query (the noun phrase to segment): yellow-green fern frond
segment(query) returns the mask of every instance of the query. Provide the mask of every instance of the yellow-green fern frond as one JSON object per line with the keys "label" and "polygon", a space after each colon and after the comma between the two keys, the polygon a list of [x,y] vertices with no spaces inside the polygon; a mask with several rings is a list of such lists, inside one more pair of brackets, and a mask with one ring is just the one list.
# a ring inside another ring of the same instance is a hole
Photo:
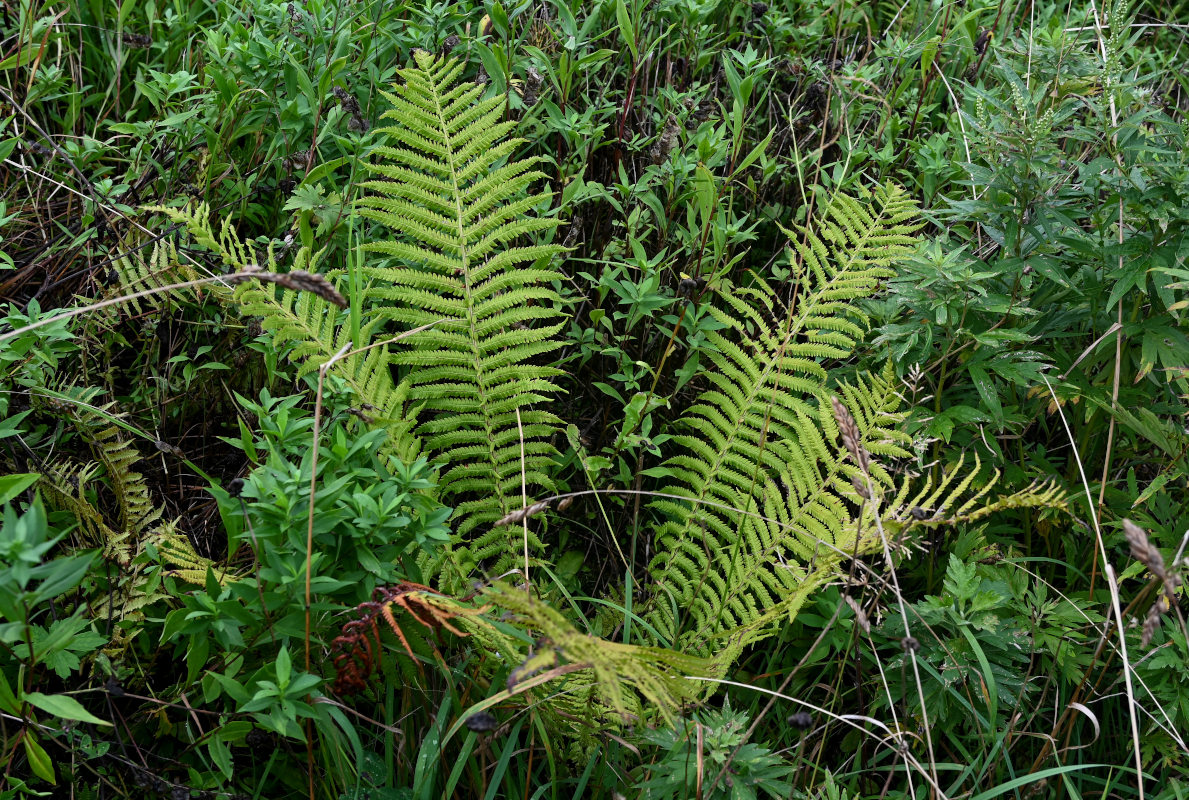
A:
{"label": "yellow-green fern frond", "polygon": [[916,486],[906,482],[898,494],[886,502],[887,507],[884,512],[885,527],[894,535],[907,528],[949,526],[974,522],[1003,511],[1030,508],[1045,508],[1067,511],[1067,494],[1063,488],[1052,482],[1034,483],[1009,495],[1000,496],[991,501],[987,499],[999,482],[1001,471],[995,468],[985,477],[981,460],[975,453],[973,465],[969,465],[965,455],[941,474],[935,482],[932,475]]}
{"label": "yellow-green fern frond", "polygon": [[[112,423],[104,427],[79,426],[83,436],[87,437],[97,460],[102,463],[119,511],[119,526],[122,531],[135,535],[144,532],[160,519],[163,509],[152,500],[143,475],[134,469],[142,459],[124,430]],[[110,405],[101,409],[110,413]]]}
{"label": "yellow-green fern frond", "polygon": [[[669,517],[656,534],[656,554],[649,568],[655,585],[648,620],[675,647],[703,652],[714,638],[750,625],[773,607],[819,583],[816,559],[832,560],[855,547],[858,527],[846,498],[853,472],[836,447],[837,428],[826,395],[827,372],[821,361],[848,357],[867,320],[854,301],[873,294],[895,260],[907,254],[914,241],[915,205],[903,190],[888,187],[861,201],[841,196],[831,203],[816,228],[789,232],[800,264],[795,307],[783,312],[772,291],[760,283],[746,292],[725,290],[725,307],[710,311],[727,327],[710,335],[712,368],[705,377],[711,385],[681,419],[688,432],[674,438],[682,450],[665,464],[676,480],[662,491],[690,498],[688,502],[661,499],[653,505]],[[895,432],[896,391],[887,374],[841,391],[856,408],[856,419],[873,452],[904,456],[905,437]],[[890,488],[890,476],[877,467],[873,479]]]}
{"label": "yellow-green fern frond", "polygon": [[719,661],[697,657],[666,648],[631,645],[599,638],[579,631],[561,612],[521,588],[498,583],[484,588],[477,601],[483,604],[478,611],[451,598],[429,593],[418,595],[418,601],[447,613],[451,624],[461,627],[483,644],[485,650],[496,654],[509,669],[505,697],[532,689],[542,678],[548,682],[548,708],[582,720],[629,720],[653,710],[669,721],[682,705],[704,693],[706,684],[696,679],[721,673]]}
{"label": "yellow-green fern frond", "polygon": [[579,691],[578,705],[588,704],[593,700],[622,716],[637,713],[640,703],[625,690],[630,690],[666,716],[699,694],[704,687],[688,678],[709,675],[714,671],[712,661],[687,655],[668,648],[629,645],[592,636],[579,631],[556,609],[522,590],[498,584],[484,593],[484,599],[515,615],[518,625],[535,634],[542,645],[527,657],[513,677],[527,677],[537,671],[563,664],[582,666],[589,674],[577,685],[590,688]]}
{"label": "yellow-green fern frond", "polygon": [[194,549],[189,539],[173,525],[165,525],[157,529],[151,540],[160,555],[162,564],[168,568],[168,574],[192,584],[201,586],[205,584],[207,573],[211,570],[220,584],[224,585],[240,577],[217,564],[212,560],[199,555]]}
{"label": "yellow-green fern frond", "polygon": [[[156,241],[148,250],[138,247],[142,243],[135,237],[129,237],[120,244],[124,254],[113,261],[104,273],[107,285],[96,300],[104,300],[133,295],[137,293],[203,277],[197,269],[179,259],[175,246],[167,240]],[[180,291],[171,291],[147,295],[93,311],[91,318],[110,325],[123,316],[137,316],[150,311],[159,311],[176,303]],[[219,291],[218,287],[212,287],[211,291]]]}
{"label": "yellow-green fern frond", "polygon": [[[316,371],[352,342],[349,326],[336,323],[337,308],[320,296],[307,292],[296,292],[273,285],[249,282],[236,289],[235,298],[245,313],[260,317],[264,328],[272,334],[274,343],[280,348],[291,347],[289,358],[297,363],[299,377]],[[390,356],[387,345],[378,344],[356,350],[349,348],[347,354],[335,360],[329,374],[343,381],[362,406],[369,406],[368,416],[388,433],[383,449],[406,463],[416,458],[419,446],[406,411],[407,387],[394,383],[388,364]],[[370,336],[370,326],[362,332]]]}
{"label": "yellow-green fern frond", "polygon": [[[270,283],[248,281],[219,297],[239,305],[243,314],[260,317],[263,329],[270,332],[277,349],[289,348],[288,358],[296,364],[299,377],[310,374],[334,359],[352,339],[349,326],[340,323],[339,309],[325,298],[312,292],[299,292]],[[370,406],[368,414],[389,433],[383,449],[406,463],[416,458],[420,448],[406,411],[406,388],[395,384],[388,366],[390,356],[387,346],[371,339],[379,320],[362,327],[360,347],[336,358],[328,374],[342,380],[353,393],[361,406]],[[174,222],[184,224],[195,242],[210,250],[234,272],[257,265],[270,272],[278,271],[272,248],[259,252],[239,237],[226,219],[217,232],[211,224],[208,207],[203,204],[185,209],[155,208]],[[320,254],[303,247],[296,254],[290,269],[317,272]]]}
{"label": "yellow-green fern frond", "polygon": [[[997,485],[1000,474],[997,469],[985,476],[977,456],[972,466],[962,457],[939,477],[938,482],[903,480],[897,491],[886,491],[888,481],[878,481],[876,502],[864,501],[852,485],[835,482],[835,490],[839,496],[846,496],[853,507],[863,507],[863,517],[850,520],[845,542],[849,550],[838,546],[819,549],[799,561],[807,566],[800,568],[795,561],[789,564],[799,575],[788,594],[737,628],[723,630],[708,643],[716,655],[718,663],[731,664],[745,648],[769,636],[777,625],[794,615],[813,592],[826,583],[839,579],[849,558],[882,550],[880,526],[895,551],[908,542],[914,528],[968,524],[1002,511],[1029,508],[1042,508],[1067,511],[1066,494],[1060,487],[1050,484],[1036,484],[989,502],[985,500]],[[871,445],[876,441],[875,428],[865,427],[858,404],[849,404],[875,465],[877,456]],[[778,518],[787,525],[778,502],[765,507],[769,520]],[[873,514],[878,509],[881,525],[876,525]],[[793,503],[786,503],[785,509],[794,509]]]}
{"label": "yellow-green fern frond", "polygon": [[[94,462],[85,464],[59,463],[48,465],[40,475],[38,485],[49,506],[71,512],[80,525],[79,543],[83,548],[104,547],[118,538],[117,534],[107,523],[103,516],[87,498],[86,491],[89,483],[101,469],[100,465]],[[104,557],[115,558],[115,552],[105,552]]]}
{"label": "yellow-green fern frond", "polygon": [[371,284],[366,297],[380,302],[374,313],[407,329],[434,325],[406,339],[388,358],[391,363],[407,369],[410,401],[421,406],[419,433],[428,449],[447,465],[439,485],[445,497],[457,499],[456,532],[461,538],[482,530],[468,541],[472,561],[491,559],[494,571],[513,565],[521,535],[489,524],[522,506],[522,482],[530,503],[539,492],[550,490],[551,437],[560,429],[558,417],[538,406],[559,392],[552,380],[562,371],[537,363],[540,356],[561,347],[554,336],[563,326],[558,297],[548,284],[562,277],[549,266],[560,247],[532,243],[533,235],[554,228],[556,220],[532,215],[533,209],[548,203],[549,195],[531,193],[531,184],[541,176],[532,160],[511,159],[519,140],[506,138],[514,124],[503,120],[504,98],[480,99],[484,88],[466,83],[454,85],[463,65],[418,52],[415,67],[399,71],[404,83],[385,95],[393,107],[384,115],[392,124],[382,130],[390,144],[376,149],[381,161],[369,167],[377,178],[363,185],[371,194],[358,201],[358,215],[385,225],[395,236],[364,245],[368,251],[388,258],[364,269]]}
{"label": "yellow-green fern frond", "polygon": [[[152,570],[157,560],[181,579],[201,584],[212,561],[198,555],[175,521],[162,521],[163,508],[154,502],[144,475],[137,469],[142,458],[126,431],[116,423],[123,417],[112,403],[91,405],[95,391],[74,389],[64,394],[79,402],[64,404],[65,412],[91,450],[94,461],[82,464],[61,461],[48,466],[39,483],[49,505],[70,511],[79,520],[82,534],[80,545],[99,549],[103,559],[116,565],[110,590],[89,602],[94,615],[122,620],[142,618],[142,608],[168,597],[160,581],[153,578]],[[114,511],[105,514],[90,498],[90,486],[102,475],[111,502],[99,504]]]}

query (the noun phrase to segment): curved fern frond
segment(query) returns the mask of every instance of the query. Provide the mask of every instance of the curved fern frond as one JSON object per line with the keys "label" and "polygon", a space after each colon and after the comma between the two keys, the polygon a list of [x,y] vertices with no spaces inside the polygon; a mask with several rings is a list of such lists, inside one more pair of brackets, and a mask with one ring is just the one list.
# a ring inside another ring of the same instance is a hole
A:
{"label": "curved fern frond", "polygon": [[507,696],[529,691],[544,679],[549,681],[547,707],[579,719],[626,720],[653,710],[670,722],[681,705],[695,699],[708,685],[696,679],[717,674],[722,668],[717,659],[706,659],[665,648],[624,644],[583,633],[555,608],[522,589],[499,583],[483,588],[478,600],[483,603],[482,614],[453,598],[423,592],[417,600],[451,614],[450,620],[477,638],[487,652],[495,653],[509,669]]}
{"label": "curved fern frond", "polygon": [[[681,419],[689,433],[673,437],[683,451],[665,464],[678,481],[662,491],[689,497],[690,503],[664,499],[653,504],[669,518],[657,530],[657,553],[650,566],[655,598],[647,620],[679,649],[705,650],[710,639],[748,625],[787,598],[804,595],[815,584],[815,554],[849,552],[857,544],[857,524],[845,499],[853,471],[833,444],[838,434],[826,396],[827,373],[821,361],[848,357],[867,320],[854,301],[873,294],[895,260],[909,253],[914,238],[916,207],[903,189],[883,188],[864,201],[839,196],[827,208],[815,230],[788,231],[800,268],[795,307],[782,314],[774,293],[764,285],[724,294],[727,308],[710,311],[726,328],[709,335],[713,367],[706,376],[711,385]],[[906,437],[894,431],[897,402],[890,375],[841,390],[859,410],[855,417],[873,452],[903,456]],[[872,479],[890,487],[889,474],[877,467]]]}
{"label": "curved fern frond", "polygon": [[[537,363],[540,356],[561,347],[554,335],[563,327],[559,298],[548,283],[562,277],[548,265],[560,246],[516,243],[553,228],[557,221],[529,213],[550,200],[548,193],[530,193],[530,185],[543,175],[533,168],[537,159],[509,160],[520,140],[506,138],[515,124],[503,121],[503,98],[480,99],[484,87],[464,83],[454,86],[463,65],[417,52],[416,67],[399,71],[404,83],[385,95],[393,107],[386,113],[388,145],[375,149],[382,162],[370,167],[377,178],[362,184],[371,194],[357,201],[357,214],[390,228],[396,238],[364,244],[366,250],[389,258],[364,270],[371,283],[365,296],[378,302],[374,314],[407,328],[434,325],[406,339],[407,346],[390,354],[388,362],[406,369],[410,401],[421,406],[419,432],[425,444],[447,467],[438,485],[445,496],[457,498],[456,533],[460,538],[482,529],[468,544],[473,561],[491,559],[496,572],[510,568],[523,544],[518,534],[488,524],[521,507],[540,491],[551,491],[550,463],[555,451],[549,440],[561,428],[557,416],[535,407],[559,392],[552,380],[563,371]],[[528,545],[541,547],[534,535]],[[453,562],[465,561],[456,551]]]}
{"label": "curved fern frond", "polygon": [[[250,282],[236,289],[235,298],[246,313],[260,316],[262,326],[271,333],[277,347],[291,346],[289,358],[298,364],[298,377],[314,373],[352,342],[349,326],[336,324],[337,308],[321,297],[308,292],[296,292],[273,285]],[[334,361],[329,374],[342,380],[361,404],[371,407],[367,414],[388,433],[383,445],[384,449],[406,464],[416,459],[420,446],[406,413],[407,387],[395,383],[388,367],[390,356],[387,344],[377,344],[358,351],[353,350]],[[365,335],[370,334],[370,328],[364,328]]]}
{"label": "curved fern frond", "polygon": [[[717,652],[718,663],[732,663],[746,647],[769,636],[778,624],[796,614],[808,597],[823,584],[839,578],[847,559],[879,550],[883,544],[872,513],[878,509],[884,533],[894,543],[902,543],[916,527],[968,524],[1002,511],[1030,508],[1045,508],[1060,511],[1068,511],[1065,491],[1056,485],[1039,483],[987,503],[982,500],[996,488],[1001,473],[996,469],[986,476],[977,457],[971,467],[962,457],[935,481],[928,479],[919,487],[913,480],[904,480],[897,491],[880,493],[875,504],[863,503],[863,516],[852,521],[854,537],[849,554],[836,548],[825,548],[813,554],[792,591],[737,628],[722,631],[711,644]],[[853,487],[836,484],[839,496],[847,496],[853,505],[862,500]],[[864,431],[859,411],[850,405],[868,446],[873,442],[869,429]],[[781,512],[777,506],[767,506],[768,524]],[[934,512],[931,516],[921,517],[919,512],[930,509]]]}
{"label": "curved fern frond", "polygon": [[[49,504],[73,512],[85,534],[85,545],[99,548],[104,559],[120,566],[107,592],[89,603],[94,614],[119,620],[138,620],[143,617],[142,608],[169,596],[149,568],[156,562],[153,553],[180,578],[201,585],[214,562],[198,555],[185,535],[177,530],[177,521],[162,521],[163,509],[153,499],[143,474],[136,469],[143,458],[125,431],[118,423],[125,415],[116,411],[114,402],[91,406],[96,390],[72,388],[63,395],[77,403],[64,403],[66,414],[90,448],[95,461],[83,464],[64,462],[48,465],[39,483]],[[105,515],[90,497],[89,485],[102,474],[117,513]]]}
{"label": "curved fern frond", "polygon": [[[1067,511],[1067,495],[1063,488],[1052,482],[1036,482],[1009,495],[1000,496],[989,502],[985,500],[999,482],[1002,473],[997,467],[984,479],[981,459],[975,453],[973,467],[968,467],[965,454],[934,481],[931,475],[919,488],[906,482],[897,495],[888,502],[889,510],[885,512],[885,526],[894,534],[906,527],[936,527],[975,522],[1002,511],[1029,508],[1045,508]],[[978,489],[967,491],[977,482]]]}
{"label": "curved fern frond", "polygon": [[[135,537],[149,530],[161,518],[163,509],[153,501],[143,475],[134,469],[142,458],[123,430],[114,424],[103,427],[91,427],[84,424],[79,426],[80,430],[90,443],[94,454],[103,466],[119,510],[119,526],[125,532]],[[110,406],[101,409],[110,413]]]}
{"label": "curved fern frond", "polygon": [[[351,340],[350,327],[339,322],[339,308],[320,295],[305,291],[299,292],[273,284],[248,281],[231,290],[220,289],[220,298],[237,304],[245,314],[261,317],[261,326],[272,335],[275,346],[280,350],[290,348],[288,358],[296,364],[299,377],[311,374],[338,355]],[[388,365],[390,357],[386,344],[370,341],[378,323],[374,322],[361,328],[362,343],[360,349],[339,357],[330,368],[329,375],[341,379],[362,405],[370,406],[369,413],[388,433],[383,449],[407,464],[416,459],[420,446],[406,412],[407,391],[393,381]],[[234,272],[258,265],[270,272],[277,272],[275,255],[271,247],[261,254],[240,238],[227,219],[217,232],[210,223],[208,205],[201,204],[187,209],[154,208],[175,222],[184,224],[195,242],[211,251]],[[303,247],[296,253],[291,269],[317,272],[320,254]]]}

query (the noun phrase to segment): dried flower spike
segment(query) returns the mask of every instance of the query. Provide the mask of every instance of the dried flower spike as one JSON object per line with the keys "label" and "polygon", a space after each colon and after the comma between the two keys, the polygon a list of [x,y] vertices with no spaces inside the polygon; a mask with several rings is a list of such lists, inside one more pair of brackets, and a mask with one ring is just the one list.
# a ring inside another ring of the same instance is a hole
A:
{"label": "dried flower spike", "polygon": [[846,603],[852,610],[855,614],[856,622],[866,635],[870,635],[870,622],[868,617],[858,602],[848,595],[844,595],[843,598]]}
{"label": "dried flower spike", "polygon": [[786,722],[792,727],[798,730],[805,730],[811,728],[813,724],[813,719],[811,714],[805,711],[798,711],[787,717]]}
{"label": "dried flower spike", "polygon": [[1151,573],[1163,582],[1167,582],[1167,573],[1162,556],[1159,551],[1150,541],[1145,531],[1130,520],[1123,520],[1123,527],[1125,535],[1131,547],[1131,553],[1134,558],[1145,565]]}
{"label": "dried flower spike", "polygon": [[1160,627],[1162,614],[1166,607],[1165,597],[1161,596],[1157,600],[1150,608],[1147,614],[1142,628],[1141,643],[1141,648],[1147,648],[1150,644],[1153,637]]}
{"label": "dried flower spike", "polygon": [[286,273],[276,273],[263,271],[258,265],[249,265],[241,269],[240,274],[228,277],[229,283],[236,284],[252,278],[269,283],[273,283],[296,292],[306,291],[316,295],[341,308],[345,308],[350,304],[330,283],[324,276],[302,270],[292,270]]}
{"label": "dried flower spike", "polygon": [[677,136],[680,129],[676,115],[670,114],[667,119],[662,133],[650,151],[650,157],[653,164],[658,165],[665,161],[677,144]]}
{"label": "dried flower spike", "polygon": [[864,474],[870,475],[870,463],[868,454],[863,446],[858,428],[854,418],[844,404],[836,397],[831,396],[831,402],[835,419],[838,425],[843,444]]}
{"label": "dried flower spike", "polygon": [[467,717],[464,723],[468,729],[473,732],[489,732],[493,730],[498,726],[498,722],[494,715],[486,711],[479,711]]}
{"label": "dried flower spike", "polygon": [[542,501],[512,512],[495,522],[494,526],[501,526],[519,523],[546,510],[550,507],[551,501]]}

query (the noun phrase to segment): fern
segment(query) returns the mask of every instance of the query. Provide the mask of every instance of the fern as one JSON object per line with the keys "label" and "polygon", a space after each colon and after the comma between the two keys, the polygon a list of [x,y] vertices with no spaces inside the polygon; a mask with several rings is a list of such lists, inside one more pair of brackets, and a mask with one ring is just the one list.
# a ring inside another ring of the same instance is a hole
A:
{"label": "fern", "polygon": [[[290,358],[299,363],[298,376],[311,374],[352,343],[350,329],[335,324],[337,308],[319,296],[306,292],[296,292],[270,285],[257,285],[250,283],[237,290],[236,297],[244,312],[261,316],[265,329],[271,331],[275,342],[280,346],[291,345]],[[407,463],[416,459],[420,447],[406,414],[407,387],[396,385],[388,367],[390,355],[387,345],[375,342],[375,346],[353,349],[333,362],[330,374],[340,379],[353,393],[359,404],[369,408],[368,415],[387,431],[384,451]],[[370,336],[370,325],[364,332]]]}
{"label": "fern", "polygon": [[575,680],[569,705],[584,716],[591,716],[590,702],[594,702],[622,717],[640,713],[639,697],[667,719],[681,703],[693,699],[701,689],[688,678],[706,676],[721,668],[715,662],[659,647],[639,646],[606,640],[580,632],[557,610],[520,589],[497,584],[485,590],[483,598],[513,615],[518,626],[534,633],[540,646],[524,655],[524,661],[508,680],[509,687],[539,671],[569,664],[580,666],[585,674]]}
{"label": "fern", "polygon": [[[935,481],[930,477],[914,492],[910,491],[911,484],[906,482],[897,496],[890,501],[889,515],[885,517],[885,527],[895,535],[908,526],[934,527],[974,522],[1001,511],[1028,508],[1067,509],[1065,490],[1053,483],[1034,483],[1010,495],[1002,496],[988,502],[984,500],[998,483],[1002,472],[994,470],[984,479],[981,460],[976,453],[973,468],[968,468],[964,455]],[[971,493],[969,487],[977,481],[981,485]]]}
{"label": "fern", "polygon": [[[330,362],[329,375],[342,381],[361,406],[370,406],[368,414],[389,433],[384,445],[385,453],[408,463],[416,458],[420,448],[406,413],[406,388],[395,384],[388,368],[389,352],[385,343],[370,341],[380,320],[374,320],[360,330],[364,341],[359,348],[343,353],[344,348],[352,344],[350,331],[339,323],[338,308],[319,295],[308,292],[297,292],[273,284],[248,281],[220,298],[239,306],[242,313],[261,317],[262,327],[272,335],[274,345],[281,350],[289,348],[288,358],[296,364],[299,377],[313,373]],[[214,253],[234,272],[253,265],[265,265],[267,271],[277,272],[276,259],[271,247],[262,254],[240,239],[226,219],[216,232],[209,219],[209,208],[204,204],[184,209],[156,208],[174,222],[184,224],[195,241]],[[303,247],[296,254],[291,268],[316,272],[320,254]]]}
{"label": "fern", "polygon": [[[671,458],[666,467],[678,481],[662,491],[691,498],[691,503],[663,499],[654,505],[670,517],[657,531],[657,554],[650,567],[655,597],[648,619],[661,634],[680,648],[703,649],[712,637],[749,624],[781,600],[802,596],[820,580],[811,577],[814,554],[852,552],[859,523],[843,498],[853,472],[831,443],[838,434],[826,396],[827,373],[820,360],[847,358],[866,321],[855,300],[873,294],[894,260],[910,252],[916,210],[904,191],[894,188],[880,190],[866,203],[840,196],[829,205],[816,231],[789,232],[801,264],[796,305],[783,313],[773,291],[757,279],[755,288],[724,292],[725,308],[711,311],[726,328],[710,335],[712,368],[705,377],[712,385],[685,414],[680,423],[690,432],[674,437],[685,452]],[[870,449],[888,455],[904,455],[905,436],[895,433],[894,391],[887,376],[846,390]],[[873,479],[890,486],[888,473],[877,468]]]}
{"label": "fern", "polygon": [[[162,521],[163,509],[153,499],[144,476],[136,468],[143,458],[118,422],[123,415],[114,411],[114,403],[91,405],[97,390],[71,389],[55,398],[95,456],[93,462],[79,463],[63,460],[47,466],[39,483],[50,505],[69,511],[78,519],[85,534],[84,546],[99,547],[104,559],[119,566],[110,590],[90,603],[94,614],[119,620],[141,620],[143,607],[169,597],[150,569],[156,559],[150,556],[155,550],[163,565],[171,566],[173,575],[200,586],[213,562],[196,554],[186,535],[178,531],[176,520]],[[115,516],[103,513],[89,496],[89,484],[102,473],[116,509]]]}
{"label": "fern", "polygon": [[[532,169],[537,159],[508,160],[521,140],[505,138],[514,124],[502,121],[504,98],[479,99],[484,87],[471,84],[453,85],[464,65],[416,53],[417,68],[400,70],[404,83],[385,95],[394,107],[383,116],[394,123],[383,130],[392,145],[376,148],[383,161],[370,167],[378,178],[363,185],[373,193],[358,202],[358,214],[388,226],[397,237],[364,245],[367,250],[390,257],[390,265],[365,267],[371,286],[365,295],[377,304],[373,314],[411,328],[433,326],[412,336],[388,361],[408,370],[409,398],[421,407],[419,432],[427,448],[447,464],[439,485],[445,496],[462,499],[456,510],[456,533],[462,538],[504,516],[553,486],[548,474],[554,449],[549,440],[560,429],[558,417],[533,405],[548,401],[559,391],[551,379],[563,373],[554,367],[535,365],[534,359],[561,346],[553,337],[562,327],[556,294],[547,284],[562,277],[547,265],[562,248],[551,245],[510,246],[516,240],[554,228],[556,220],[528,215],[549,196],[526,191],[541,174]],[[520,540],[496,528],[475,535],[469,549],[473,560],[493,559],[496,572],[514,564]],[[464,553],[454,552],[453,561],[466,560]],[[534,536],[529,546],[541,548]]]}
{"label": "fern", "polygon": [[[174,246],[166,241],[156,241],[146,255],[135,240],[123,242],[123,254],[112,262],[107,272],[108,285],[97,299],[106,300],[133,295],[146,290],[159,289],[170,284],[195,280],[201,277],[198,271],[180,260]],[[122,316],[138,316],[148,312],[159,312],[174,305],[181,290],[130,298],[122,303],[95,311],[90,318],[103,324],[112,325]]]}
{"label": "fern", "polygon": [[[794,307],[779,309],[774,292],[757,278],[753,286],[724,293],[725,307],[711,311],[726,327],[711,335],[713,369],[705,377],[712,385],[679,421],[689,432],[674,438],[684,450],[665,464],[676,481],[662,490],[690,500],[659,500],[653,505],[669,517],[657,529],[657,553],[650,566],[654,596],[645,618],[667,643],[684,652],[717,652],[721,664],[730,664],[746,646],[769,636],[776,625],[796,612],[814,589],[837,577],[848,560],[881,547],[875,514],[888,536],[902,536],[910,526],[972,521],[998,510],[1039,506],[1063,508],[1064,494],[1053,486],[1034,486],[987,504],[984,499],[995,487],[999,472],[983,478],[977,459],[972,470],[961,460],[935,483],[896,482],[879,460],[906,457],[909,438],[899,430],[901,400],[891,370],[829,389],[823,360],[848,358],[867,321],[856,301],[875,292],[894,261],[910,252],[916,226],[914,205],[901,189],[887,187],[862,201],[840,195],[829,205],[815,230],[788,231],[801,266]],[[828,397],[833,391],[854,416],[864,448],[872,455],[871,476],[877,496],[866,500],[854,484],[862,475],[837,443],[839,434]],[[935,510],[924,520],[911,512],[922,506]]]}
{"label": "fern", "polygon": [[[394,107],[384,116],[394,123],[383,130],[392,144],[375,149],[383,161],[370,167],[377,177],[362,186],[372,193],[358,201],[357,213],[391,228],[395,237],[363,246],[387,259],[362,269],[367,319],[356,342],[329,305],[317,296],[249,283],[236,290],[235,299],[246,313],[260,316],[278,347],[291,346],[290,356],[304,375],[331,361],[350,342],[357,349],[334,362],[330,373],[342,379],[390,432],[388,451],[407,462],[425,447],[447,465],[439,490],[457,500],[456,539],[469,542],[444,558],[462,574],[470,564],[489,559],[494,570],[507,570],[522,551],[522,540],[486,526],[554,487],[548,474],[555,451],[549,440],[561,429],[557,416],[534,405],[550,400],[559,391],[552,381],[563,371],[532,362],[561,346],[553,337],[564,324],[549,282],[562,278],[548,263],[562,248],[546,244],[516,245],[516,240],[554,228],[555,219],[527,215],[549,197],[527,191],[541,173],[533,169],[536,159],[509,159],[520,140],[506,138],[513,124],[501,121],[503,99],[478,100],[483,87],[467,84],[453,85],[463,66],[417,53],[417,68],[400,70],[404,83],[385,95]],[[227,221],[216,232],[207,219],[207,208],[189,210],[154,209],[187,226],[192,237],[235,271],[262,262],[275,271],[273,253],[259,254],[237,237]],[[380,345],[382,327],[392,322],[409,330],[427,326],[392,348]],[[318,258],[303,248],[294,267],[312,270]],[[400,383],[393,382],[390,366],[408,373]],[[528,545],[538,551],[542,543],[532,535]]]}
{"label": "fern", "polygon": [[562,613],[525,590],[499,582],[483,587],[476,601],[483,604],[477,609],[454,598],[430,593],[419,593],[417,601],[436,610],[427,616],[448,620],[479,640],[509,670],[505,692],[485,702],[529,691],[537,684],[562,679],[565,687],[549,686],[550,709],[576,719],[628,720],[654,711],[669,722],[684,703],[694,700],[706,685],[697,680],[721,672],[725,664],[661,647],[631,645],[599,638],[578,630]]}
{"label": "fern", "polygon": [[[520,678],[539,670],[568,676],[567,714],[631,713],[642,698],[667,710],[696,694],[682,674],[723,674],[745,646],[769,636],[817,587],[839,575],[848,560],[880,548],[879,530],[902,536],[911,526],[968,520],[1001,508],[1064,504],[1060,491],[1042,485],[987,504],[996,476],[984,482],[961,462],[934,482],[895,481],[882,462],[908,456],[892,371],[833,386],[827,364],[849,358],[868,323],[857,300],[871,296],[915,243],[916,209],[904,190],[882,188],[858,198],[836,197],[813,227],[787,231],[798,272],[791,306],[756,274],[740,285],[720,285],[710,313],[722,328],[708,333],[706,389],[678,421],[677,452],[664,465],[671,480],[653,506],[664,518],[655,530],[649,602],[642,612],[651,647],[628,647],[579,632],[560,613],[525,593],[497,587],[485,597],[519,623],[519,632],[469,614],[459,621]],[[445,466],[439,489],[456,503],[456,546],[433,571],[449,587],[480,561],[503,572],[543,545],[531,531],[494,524],[551,492],[552,440],[561,422],[543,406],[556,398],[558,369],[536,363],[561,345],[554,337],[564,322],[550,264],[562,247],[520,241],[553,229],[554,220],[529,214],[549,199],[531,191],[535,160],[515,160],[511,124],[502,121],[503,97],[481,100],[482,87],[455,83],[463,66],[421,53],[388,98],[390,125],[356,213],[391,230],[389,238],[363,245],[376,259],[353,275],[358,333],[350,332],[321,297],[248,284],[234,294],[246,312],[260,315],[279,346],[289,345],[303,375],[355,346],[330,369],[384,420],[402,459],[424,447]],[[237,271],[260,260],[226,225],[216,234],[201,208],[195,213],[164,210]],[[860,474],[841,448],[829,398],[833,393],[850,409],[872,462],[873,498],[852,483]],[[425,595],[445,612],[463,614],[456,600]],[[392,326],[408,334],[389,349],[382,338]],[[302,250],[298,265],[311,270],[318,257]],[[920,505],[936,509],[928,519],[911,511]],[[528,631],[543,635],[528,649]]]}

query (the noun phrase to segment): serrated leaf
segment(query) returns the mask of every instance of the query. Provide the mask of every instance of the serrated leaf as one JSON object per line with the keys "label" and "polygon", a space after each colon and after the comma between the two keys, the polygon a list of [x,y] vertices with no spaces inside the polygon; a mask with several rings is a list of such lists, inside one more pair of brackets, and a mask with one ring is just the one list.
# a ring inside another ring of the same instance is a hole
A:
{"label": "serrated leaf", "polygon": [[950,554],[946,575],[943,584],[944,590],[951,595],[959,604],[973,599],[977,593],[981,582],[977,575],[977,566],[973,564],[967,564],[955,555]]}

